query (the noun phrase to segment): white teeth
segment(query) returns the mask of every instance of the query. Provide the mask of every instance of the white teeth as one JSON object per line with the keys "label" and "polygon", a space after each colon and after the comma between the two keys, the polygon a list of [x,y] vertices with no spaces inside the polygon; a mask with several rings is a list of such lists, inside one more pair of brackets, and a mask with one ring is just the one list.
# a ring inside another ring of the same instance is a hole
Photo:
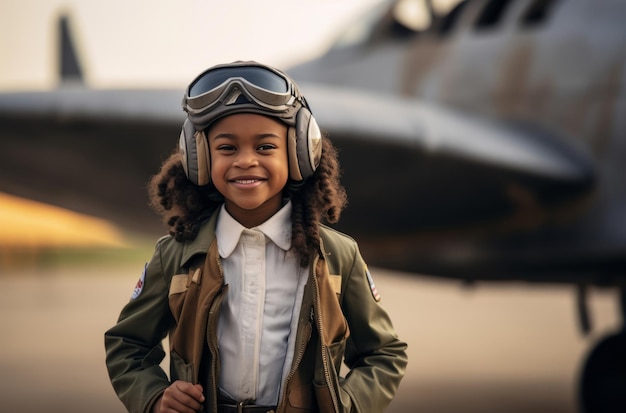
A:
{"label": "white teeth", "polygon": [[250,184],[258,181],[254,179],[250,179],[248,180],[236,180],[236,183],[243,184]]}

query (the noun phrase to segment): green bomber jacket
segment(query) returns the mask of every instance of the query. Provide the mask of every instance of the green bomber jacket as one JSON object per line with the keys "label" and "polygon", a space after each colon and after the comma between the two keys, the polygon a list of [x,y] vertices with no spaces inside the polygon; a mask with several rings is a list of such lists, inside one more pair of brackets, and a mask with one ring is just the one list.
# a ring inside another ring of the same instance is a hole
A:
{"label": "green bomber jacket", "polygon": [[[302,303],[296,336],[295,353],[290,372],[281,390],[277,413],[314,412],[348,412],[369,413],[382,412],[392,399],[405,372],[407,361],[406,344],[399,340],[388,315],[381,306],[365,264],[353,239],[322,224],[320,231],[322,248],[312,261]],[[122,310],[117,323],[105,333],[106,362],[111,382],[119,398],[131,413],[150,413],[154,404],[165,389],[177,379],[202,384],[206,399],[204,409],[206,413],[217,412],[217,384],[220,371],[217,338],[217,323],[221,302],[229,288],[224,282],[215,236],[216,213],[202,225],[197,237],[193,241],[177,242],[170,236],[161,238],[132,298]],[[170,376],[159,366],[165,355],[161,341],[169,335]],[[343,361],[349,370],[344,378],[339,373]]]}

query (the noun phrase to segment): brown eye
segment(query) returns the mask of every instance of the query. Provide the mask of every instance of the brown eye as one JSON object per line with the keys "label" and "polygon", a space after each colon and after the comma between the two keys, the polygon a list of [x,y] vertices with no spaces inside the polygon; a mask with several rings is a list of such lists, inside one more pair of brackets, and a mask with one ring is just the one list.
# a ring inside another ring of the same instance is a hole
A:
{"label": "brown eye", "polygon": [[261,144],[263,145],[258,145],[260,146],[256,149],[262,152],[269,151],[276,149],[276,146],[272,144]]}
{"label": "brown eye", "polygon": [[221,152],[224,153],[228,153],[233,152],[236,150],[234,146],[230,145],[219,145],[216,149]]}

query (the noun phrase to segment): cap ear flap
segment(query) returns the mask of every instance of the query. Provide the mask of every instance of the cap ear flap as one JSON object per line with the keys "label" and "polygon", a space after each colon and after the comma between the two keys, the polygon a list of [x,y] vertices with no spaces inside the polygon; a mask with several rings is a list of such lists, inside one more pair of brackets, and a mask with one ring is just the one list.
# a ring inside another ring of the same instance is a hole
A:
{"label": "cap ear flap", "polygon": [[307,139],[309,155],[309,159],[311,163],[312,173],[316,170],[320,163],[322,155],[322,134],[318,124],[315,118],[311,115],[309,120],[308,131],[308,139]]}
{"label": "cap ear flap", "polygon": [[190,119],[186,119],[183,124],[179,140],[179,150],[181,155],[183,168],[189,180],[197,184],[197,161],[196,146],[194,137],[195,129],[189,120]]}
{"label": "cap ear flap", "polygon": [[296,145],[297,163],[301,178],[304,180],[312,176],[319,165],[322,153],[322,146],[321,142],[322,136],[318,125],[315,119],[307,108],[302,108],[298,113],[296,117]]}
{"label": "cap ear flap", "polygon": [[297,152],[297,142],[296,129],[289,126],[287,134],[289,167],[290,178],[295,181],[298,182],[304,181],[302,175],[300,172],[298,159]]}
{"label": "cap ear flap", "polygon": [[182,159],[183,168],[189,180],[195,184],[201,186],[210,184],[210,161],[208,143],[205,133],[202,131],[196,131],[191,121],[187,118],[184,122],[179,141],[179,148]]}
{"label": "cap ear flap", "polygon": [[211,167],[208,140],[204,131],[196,131],[194,135],[195,139],[195,145],[197,149],[197,185],[202,186],[208,185],[210,182],[210,171]]}

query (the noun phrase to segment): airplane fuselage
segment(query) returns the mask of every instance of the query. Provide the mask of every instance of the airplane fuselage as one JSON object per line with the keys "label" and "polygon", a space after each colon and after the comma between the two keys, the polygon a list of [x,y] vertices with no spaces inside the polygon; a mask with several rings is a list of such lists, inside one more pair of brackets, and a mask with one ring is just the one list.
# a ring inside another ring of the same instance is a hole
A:
{"label": "airplane fuselage", "polygon": [[[626,4],[615,1],[590,2],[573,0],[538,3],[524,0],[507,2],[499,10],[487,10],[494,2],[468,0],[428,31],[398,38],[393,22],[377,26],[363,43],[329,51],[327,55],[290,71],[297,80],[336,85],[342,88],[367,88],[377,93],[421,100],[483,118],[548,135],[557,144],[585,159],[593,170],[593,182],[574,191],[559,193],[560,186],[554,185],[541,192],[539,185],[479,164],[466,164],[459,160],[387,148],[380,142],[370,147],[337,137],[335,141],[344,155],[344,179],[352,203],[344,215],[345,229],[365,241],[367,254],[378,264],[402,270],[471,278],[534,278],[555,281],[567,280],[575,274],[580,281],[611,284],[624,277],[626,264],[626,32],[623,28]],[[373,210],[378,222],[364,225],[360,210]],[[373,164],[379,168],[376,173],[367,171]],[[367,159],[369,148],[376,154]]]}

